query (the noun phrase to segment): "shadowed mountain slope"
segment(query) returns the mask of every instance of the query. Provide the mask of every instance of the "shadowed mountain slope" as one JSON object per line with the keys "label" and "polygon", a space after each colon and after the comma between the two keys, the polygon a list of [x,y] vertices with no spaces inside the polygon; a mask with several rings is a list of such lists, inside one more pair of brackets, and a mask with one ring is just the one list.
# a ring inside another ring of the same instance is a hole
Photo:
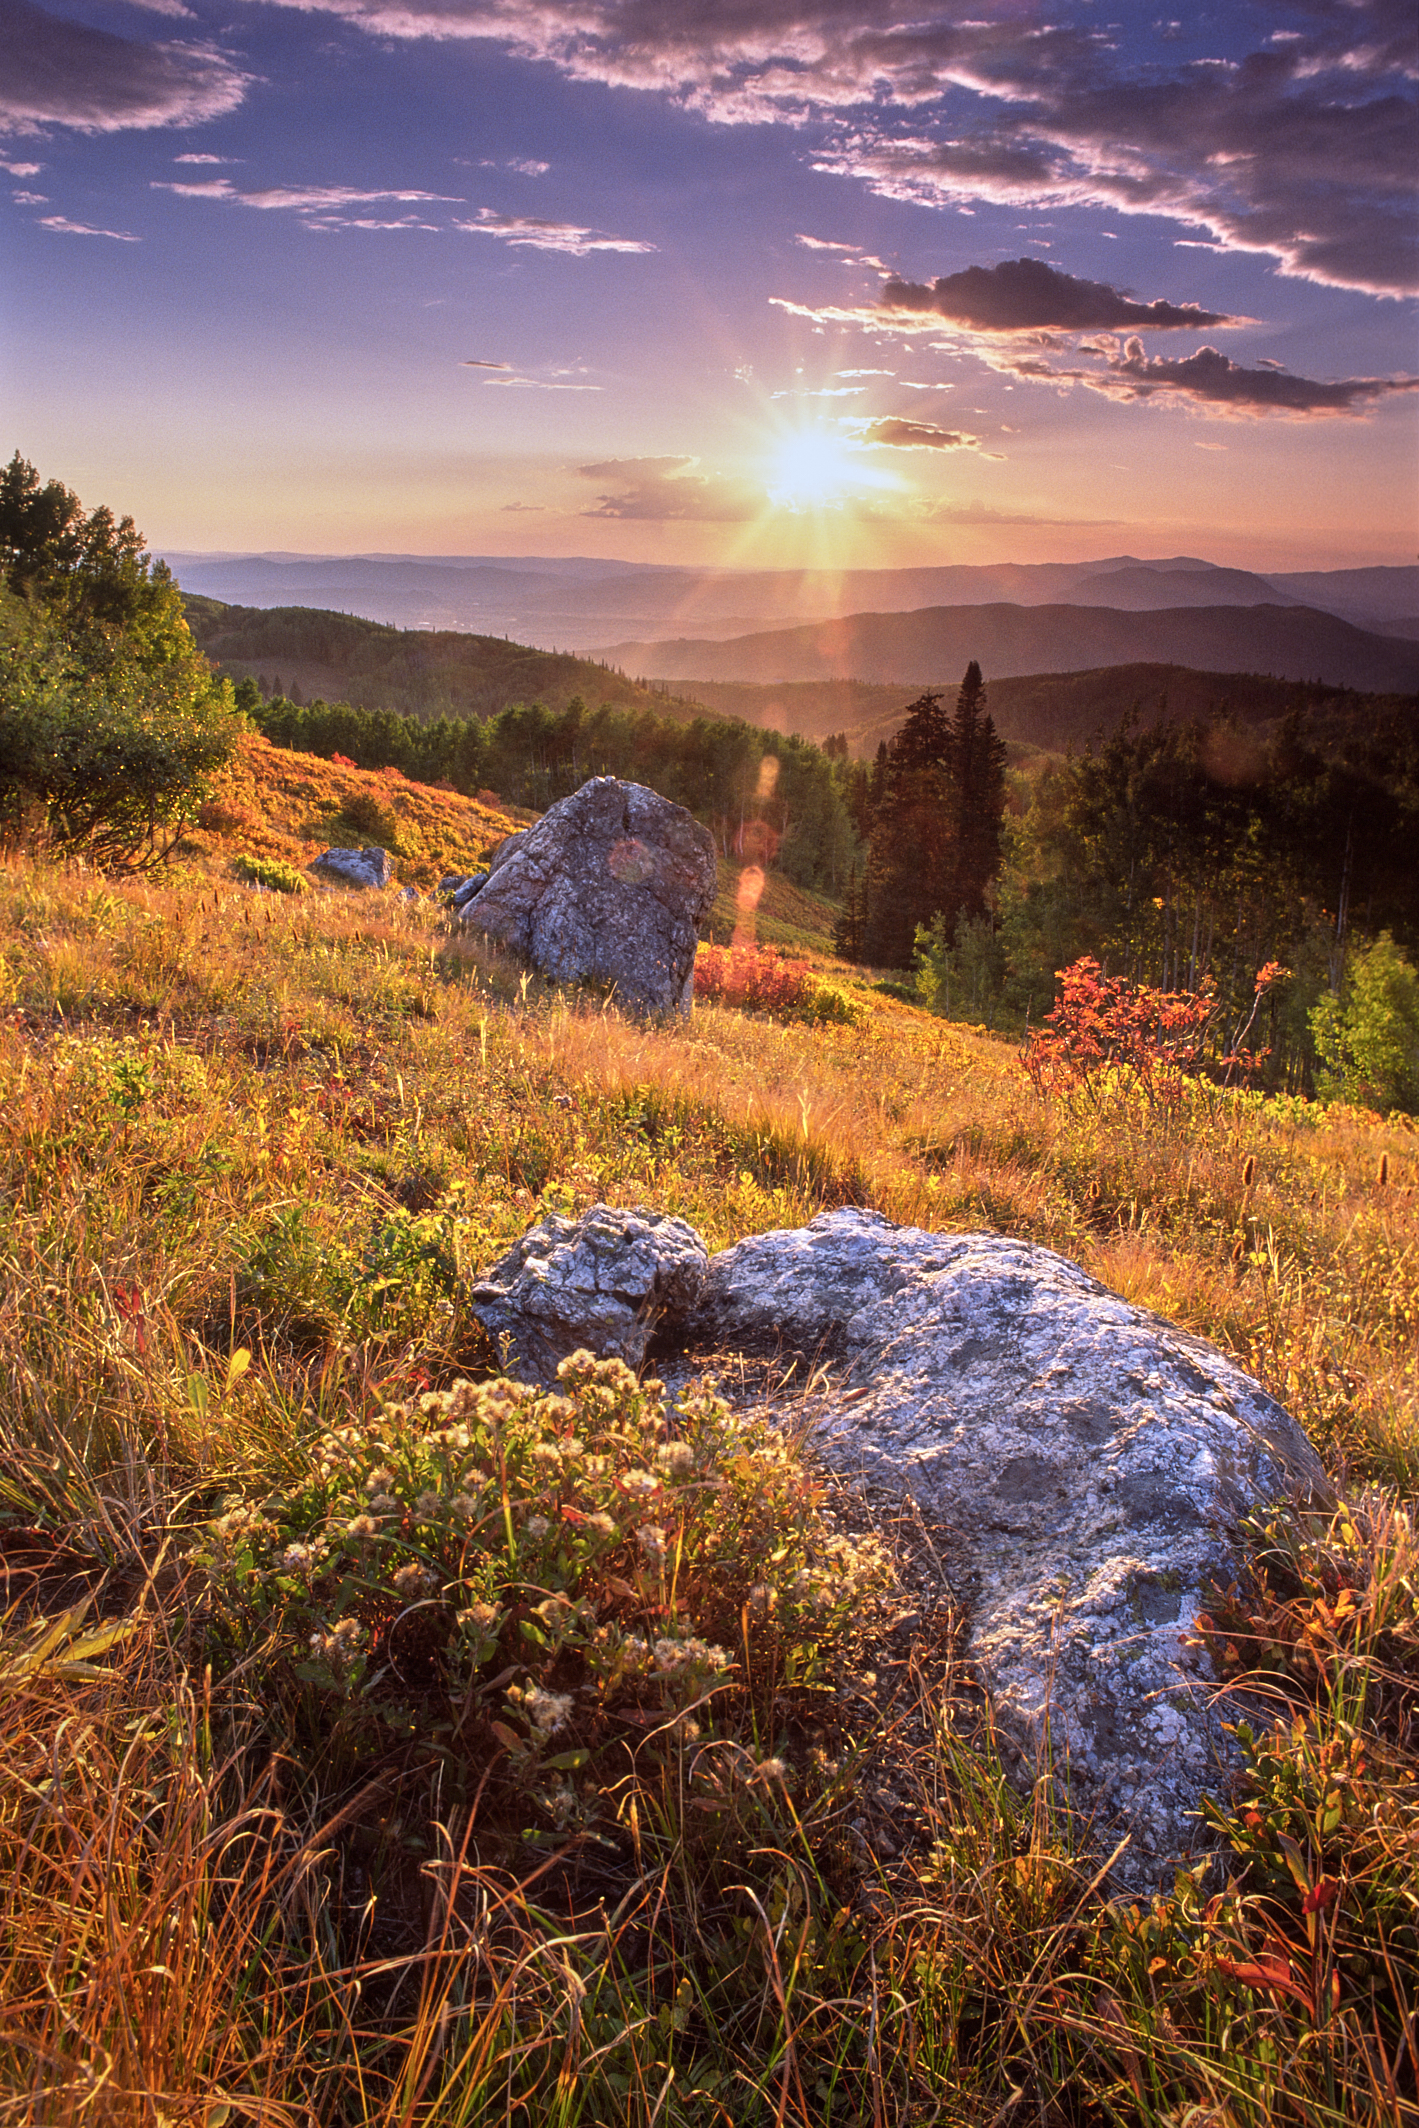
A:
{"label": "shadowed mountain slope", "polygon": [[606,648],[608,660],[666,681],[749,680],[765,683],[834,678],[941,685],[956,682],[968,661],[976,659],[990,678],[1137,663],[1164,663],[1217,672],[1255,671],[1289,679],[1320,679],[1332,685],[1405,692],[1419,686],[1419,646],[1361,629],[1305,606],[1186,607],[1138,612],[1060,604],[1029,608],[1008,604],[929,608],[904,613],[862,613],[806,627],[760,632],[721,643],[691,639],[622,642]]}

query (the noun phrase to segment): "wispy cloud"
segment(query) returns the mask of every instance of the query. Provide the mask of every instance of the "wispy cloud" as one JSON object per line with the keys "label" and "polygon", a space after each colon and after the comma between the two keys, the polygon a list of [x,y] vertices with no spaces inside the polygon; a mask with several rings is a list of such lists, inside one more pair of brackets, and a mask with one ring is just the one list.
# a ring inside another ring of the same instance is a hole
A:
{"label": "wispy cloud", "polygon": [[72,220],[62,215],[40,217],[40,225],[55,232],[84,237],[96,237],[129,243],[142,241],[132,233],[96,227]]}
{"label": "wispy cloud", "polygon": [[173,158],[174,164],[180,166],[221,166],[231,162],[235,159],[210,153],[187,152]]}
{"label": "wispy cloud", "polygon": [[598,252],[649,253],[657,248],[651,243],[608,235],[574,224],[533,217],[500,214],[486,208],[479,210],[476,221],[458,221],[454,226],[464,233],[494,237],[512,246],[555,252],[578,257]]}
{"label": "wispy cloud", "polygon": [[568,381],[555,377],[546,378],[515,373],[505,376],[487,376],[483,381],[489,388],[499,388],[573,392],[600,392],[605,388],[597,383]]}
{"label": "wispy cloud", "polygon": [[768,501],[763,492],[744,483],[696,472],[697,458],[667,456],[611,460],[577,467],[579,475],[605,484],[593,507],[581,512],[582,516],[623,520],[691,521],[723,523],[753,521],[764,513]]}
{"label": "wispy cloud", "polygon": [[487,371],[511,371],[513,367],[510,363],[476,358],[464,358],[459,365]]}
{"label": "wispy cloud", "polygon": [[34,177],[41,173],[43,165],[38,162],[6,162],[0,165],[10,176],[21,179]]}
{"label": "wispy cloud", "polygon": [[832,137],[815,165],[903,201],[1048,207],[1088,204],[1123,214],[1163,217],[1226,248],[1270,255],[1286,274],[1387,295],[1419,287],[1411,196],[1414,55],[1412,7],[1404,0],[1296,1],[1284,42],[1263,34],[1237,60],[1193,64],[1160,38],[1145,57],[1090,17],[1072,21],[1023,4],[967,16],[950,0],[928,0],[898,17],[843,0],[753,0],[712,8],[694,0],[379,0],[287,0],[335,14],[379,36],[483,39],[555,65],[571,77],[668,95],[721,123],[827,121]]}
{"label": "wispy cloud", "polygon": [[441,195],[417,189],[372,190],[330,185],[260,187],[241,190],[227,177],[208,179],[150,181],[152,189],[169,192],[181,197],[231,204],[259,211],[286,211],[295,213],[308,227],[319,230],[350,228],[371,230],[412,229],[432,232],[439,226],[414,213],[395,217],[353,216],[347,210],[357,206],[457,204],[456,196]]}
{"label": "wispy cloud", "polygon": [[196,124],[225,114],[241,104],[249,79],[230,60],[205,43],[138,43],[91,26],[54,16],[27,0],[6,0],[4,32],[4,78],[0,85],[0,126],[11,132],[32,133],[60,127],[91,133]]}

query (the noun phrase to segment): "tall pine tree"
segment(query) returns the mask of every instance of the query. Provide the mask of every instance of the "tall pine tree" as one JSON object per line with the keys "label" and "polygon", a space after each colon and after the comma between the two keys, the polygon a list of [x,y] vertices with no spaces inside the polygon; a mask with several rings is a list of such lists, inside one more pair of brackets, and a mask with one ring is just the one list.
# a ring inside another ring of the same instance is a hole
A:
{"label": "tall pine tree", "polygon": [[942,914],[950,939],[961,911],[978,918],[1001,862],[1005,751],[986,709],[980,666],[972,660],[959,691],[954,715],[946,715],[939,694],[925,694],[908,709],[907,719],[877,763],[874,778],[863,948],[869,962],[903,968],[912,962],[917,929]]}

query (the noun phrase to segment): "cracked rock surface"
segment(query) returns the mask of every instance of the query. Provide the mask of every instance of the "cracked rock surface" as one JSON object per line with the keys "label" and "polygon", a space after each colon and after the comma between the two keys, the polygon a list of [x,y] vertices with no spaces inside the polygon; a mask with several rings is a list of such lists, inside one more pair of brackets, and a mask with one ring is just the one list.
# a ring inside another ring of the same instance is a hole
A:
{"label": "cracked rock surface", "polygon": [[714,901],[717,867],[713,838],[688,812],[641,785],[599,776],[550,808],[534,826],[506,839],[492,859],[490,876],[463,912],[463,921],[515,951],[545,975],[562,982],[589,979],[610,986],[623,1008],[653,1017],[690,1010],[698,930]]}
{"label": "cracked rock surface", "polygon": [[598,1357],[619,1356],[635,1367],[643,1362],[649,1337],[657,1325],[672,1326],[684,1319],[698,1294],[708,1266],[708,1253],[699,1235],[683,1220],[649,1211],[625,1211],[599,1204],[577,1220],[553,1213],[528,1230],[509,1253],[471,1290],[472,1311],[497,1343],[508,1339],[510,1358],[519,1371],[533,1379],[554,1383],[558,1361],[580,1347],[589,1347]]}

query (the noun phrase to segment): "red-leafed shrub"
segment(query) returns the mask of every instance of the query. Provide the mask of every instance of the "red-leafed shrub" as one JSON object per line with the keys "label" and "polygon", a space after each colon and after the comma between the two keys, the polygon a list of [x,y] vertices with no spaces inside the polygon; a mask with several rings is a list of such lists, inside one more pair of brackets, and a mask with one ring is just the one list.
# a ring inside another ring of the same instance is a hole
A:
{"label": "red-leafed shrub", "polygon": [[695,998],[811,1024],[857,1024],[863,1010],[855,1001],[813,975],[806,960],[792,960],[752,943],[736,943],[727,948],[713,945],[701,949],[695,965]]}
{"label": "red-leafed shrub", "polygon": [[1197,992],[1167,992],[1103,974],[1098,961],[1086,956],[1058,974],[1063,990],[1044,1027],[1034,1032],[1020,1059],[1037,1092],[1053,1094],[1085,1093],[1096,1100],[1110,1086],[1140,1091],[1154,1105],[1174,1100],[1187,1080],[1207,1069],[1218,1071],[1225,1082],[1254,1073],[1268,1052],[1243,1049],[1263,996],[1289,972],[1272,962],[1258,972],[1251,1009],[1245,1022],[1226,1043],[1218,1042],[1220,1008],[1208,979]]}

